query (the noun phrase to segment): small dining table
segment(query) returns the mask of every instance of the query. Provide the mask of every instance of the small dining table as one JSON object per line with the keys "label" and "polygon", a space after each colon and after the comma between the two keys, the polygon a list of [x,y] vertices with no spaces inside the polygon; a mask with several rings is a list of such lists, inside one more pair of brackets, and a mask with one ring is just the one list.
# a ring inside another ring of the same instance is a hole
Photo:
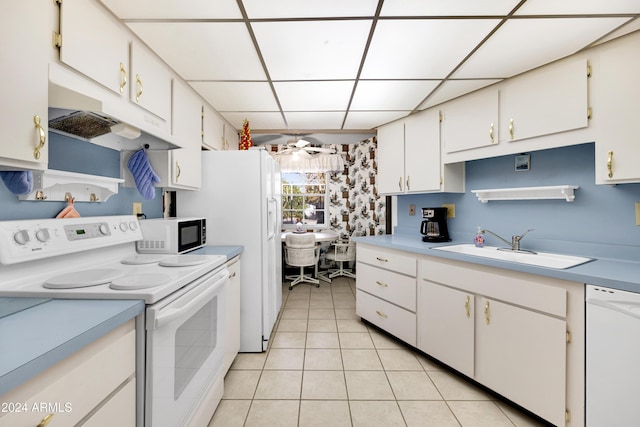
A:
{"label": "small dining table", "polygon": [[[315,235],[316,242],[333,242],[339,238],[339,234],[332,230],[319,230],[316,231],[300,233],[292,231],[285,231],[281,232],[281,241],[284,243],[287,234],[311,234]],[[318,275],[318,265],[316,264],[314,271],[314,276],[330,283],[330,279]],[[283,272],[285,267],[284,256],[283,258]]]}

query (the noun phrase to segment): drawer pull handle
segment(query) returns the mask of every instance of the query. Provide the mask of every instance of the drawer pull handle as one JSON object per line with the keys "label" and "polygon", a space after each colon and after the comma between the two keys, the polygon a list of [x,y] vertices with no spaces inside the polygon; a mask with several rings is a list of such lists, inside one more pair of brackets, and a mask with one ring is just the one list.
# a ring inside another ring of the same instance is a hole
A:
{"label": "drawer pull handle", "polygon": [[230,274],[228,278],[231,279],[235,277],[236,276],[236,272],[234,270],[234,272]]}
{"label": "drawer pull handle", "polygon": [[376,313],[379,317],[383,318],[387,318],[389,317],[385,314],[377,310],[376,309]]}
{"label": "drawer pull handle", "polygon": [[380,258],[381,257],[376,257],[377,260],[381,262],[388,262],[388,259]]}
{"label": "drawer pull handle", "polygon": [[490,318],[489,314],[490,302],[486,300],[484,312],[486,325],[489,325],[490,323]]}
{"label": "drawer pull handle", "polygon": [[41,120],[39,115],[34,116],[34,121],[35,127],[38,131],[39,137],[39,144],[35,147],[33,155],[36,160],[40,159],[41,155],[41,151],[44,146],[46,142],[46,135],[44,129],[41,124]]}
{"label": "drawer pull handle", "polygon": [[470,318],[470,296],[467,296],[466,299],[465,305],[465,309],[466,317],[469,318]]}
{"label": "drawer pull handle", "polygon": [[613,159],[613,151],[609,151],[608,153],[607,166],[608,172],[608,176],[609,178],[613,178],[613,163],[612,165]]}
{"label": "drawer pull handle", "polygon": [[509,122],[509,130],[510,138],[513,139],[514,139],[514,120],[512,117]]}
{"label": "drawer pull handle", "polygon": [[52,418],[53,418],[54,414],[52,413],[43,418],[40,422],[36,427],[44,427],[51,422]]}
{"label": "drawer pull handle", "polygon": [[399,180],[398,184],[399,186],[399,191],[402,191],[402,177],[400,177]]}
{"label": "drawer pull handle", "polygon": [[139,103],[141,95],[142,95],[143,91],[143,86],[140,75],[138,74],[136,74],[136,82],[138,86],[138,90],[136,94],[136,102],[138,102]]}
{"label": "drawer pull handle", "polygon": [[120,92],[123,93],[124,91],[124,89],[127,83],[127,73],[123,63],[120,63],[121,82],[120,85]]}
{"label": "drawer pull handle", "polygon": [[385,288],[389,286],[385,283],[378,281],[376,281],[376,284],[382,287],[386,287]]}
{"label": "drawer pull handle", "polygon": [[491,123],[489,132],[490,140],[491,143],[494,143],[494,125],[495,124]]}

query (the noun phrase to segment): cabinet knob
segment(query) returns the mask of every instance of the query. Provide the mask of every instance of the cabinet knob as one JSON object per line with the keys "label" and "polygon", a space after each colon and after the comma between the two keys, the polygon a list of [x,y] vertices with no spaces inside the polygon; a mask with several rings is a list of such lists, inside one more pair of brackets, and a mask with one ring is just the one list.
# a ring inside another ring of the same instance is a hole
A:
{"label": "cabinet knob", "polygon": [[613,151],[609,151],[608,153],[607,166],[608,172],[608,176],[609,178],[613,178],[613,166],[612,161],[613,163]]}
{"label": "cabinet knob", "polygon": [[36,115],[33,120],[34,120],[35,127],[38,131],[39,135],[39,144],[35,147],[34,152],[34,157],[36,160],[40,159],[41,155],[40,151],[44,146],[46,142],[46,135],[41,123],[40,116]]}
{"label": "cabinet knob", "polygon": [[124,91],[124,89],[127,83],[127,73],[123,63],[120,63],[121,82],[120,85],[120,92],[123,93]]}

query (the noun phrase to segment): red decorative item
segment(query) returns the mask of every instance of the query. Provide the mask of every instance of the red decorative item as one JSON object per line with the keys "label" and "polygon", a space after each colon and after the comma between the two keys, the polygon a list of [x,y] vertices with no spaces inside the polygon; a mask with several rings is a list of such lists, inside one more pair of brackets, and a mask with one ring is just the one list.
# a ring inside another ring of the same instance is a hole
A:
{"label": "red decorative item", "polygon": [[242,150],[247,150],[254,145],[253,144],[253,143],[250,132],[249,123],[247,119],[245,119],[243,123],[243,125],[241,135],[241,139],[239,145],[239,149]]}

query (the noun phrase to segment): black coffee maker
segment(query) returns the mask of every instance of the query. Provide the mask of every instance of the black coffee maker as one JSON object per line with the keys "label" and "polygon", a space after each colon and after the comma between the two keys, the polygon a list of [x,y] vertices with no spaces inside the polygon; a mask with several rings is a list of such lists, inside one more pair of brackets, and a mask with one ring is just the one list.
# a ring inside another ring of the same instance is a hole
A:
{"label": "black coffee maker", "polygon": [[446,220],[447,214],[447,207],[437,207],[435,208],[422,208],[422,215],[423,219],[420,231],[423,236],[422,240],[425,242],[446,242],[450,241]]}

